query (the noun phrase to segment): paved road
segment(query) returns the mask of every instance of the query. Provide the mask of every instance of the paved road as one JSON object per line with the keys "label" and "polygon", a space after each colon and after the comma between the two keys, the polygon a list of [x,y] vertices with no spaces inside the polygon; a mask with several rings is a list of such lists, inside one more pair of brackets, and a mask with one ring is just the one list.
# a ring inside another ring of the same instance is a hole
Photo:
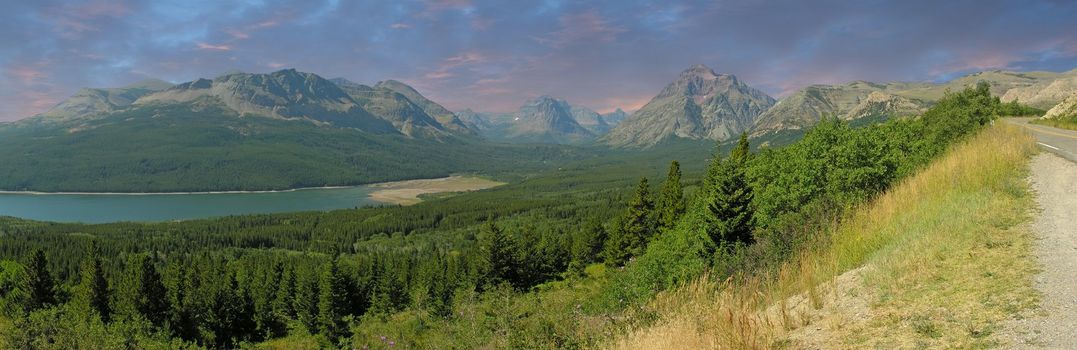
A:
{"label": "paved road", "polygon": [[1036,136],[1039,146],[1043,149],[1056,154],[1077,163],[1077,131],[1060,129],[1042,125],[1028,124],[1032,118],[1004,118],[1005,121],[1025,127]]}

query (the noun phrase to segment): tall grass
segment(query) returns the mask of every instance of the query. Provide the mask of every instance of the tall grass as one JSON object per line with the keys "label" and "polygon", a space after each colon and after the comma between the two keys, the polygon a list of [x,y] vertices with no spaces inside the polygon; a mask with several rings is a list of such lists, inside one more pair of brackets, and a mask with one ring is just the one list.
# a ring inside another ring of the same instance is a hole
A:
{"label": "tall grass", "polygon": [[1059,117],[1057,118],[1036,118],[1031,120],[1030,123],[1054,127],[1057,128],[1073,130],[1077,130],[1077,116],[1066,118]]}
{"label": "tall grass", "polygon": [[[1026,219],[1031,205],[1024,180],[1026,160],[1036,151],[1034,139],[1018,127],[997,123],[956,145],[927,167],[861,207],[850,211],[845,218],[822,234],[820,241],[772,273],[715,281],[705,278],[661,294],[649,306],[662,317],[656,324],[629,332],[609,345],[613,348],[691,348],[756,349],[804,346],[790,335],[808,323],[821,322],[810,328],[831,330],[825,337],[849,347],[874,342],[875,346],[902,346],[911,337],[923,344],[970,345],[983,338],[985,327],[1009,315],[1014,309],[1032,305],[1029,277],[1034,269],[1029,259],[1014,261],[1030,239],[1018,232],[1014,225]],[[863,321],[844,318],[826,305],[852,293],[863,285],[867,286],[859,296],[868,312],[887,311],[888,315],[863,315]],[[908,315],[923,309],[960,308],[951,320],[961,325],[937,321],[930,315]],[[961,277],[984,265],[994,266],[990,277],[963,281]],[[997,303],[983,302],[985,290],[1011,298]],[[984,254],[984,240],[1010,250]],[[932,287],[938,294],[905,286]],[[1014,266],[1011,272],[997,267],[998,263]],[[887,309],[897,304],[906,309]],[[867,340],[862,334],[875,336]]]}

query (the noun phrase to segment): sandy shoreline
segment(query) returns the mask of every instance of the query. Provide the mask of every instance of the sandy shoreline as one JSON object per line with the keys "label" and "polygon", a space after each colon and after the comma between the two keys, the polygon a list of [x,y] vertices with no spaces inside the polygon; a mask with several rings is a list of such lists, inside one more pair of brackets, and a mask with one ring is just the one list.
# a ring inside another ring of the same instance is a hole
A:
{"label": "sandy shoreline", "polygon": [[377,189],[369,195],[370,199],[380,202],[403,205],[409,205],[421,202],[420,195],[427,194],[450,192],[462,192],[478,190],[504,185],[505,183],[476,177],[456,176],[445,177],[447,178],[411,180],[373,184],[368,186]]}
{"label": "sandy shoreline", "polygon": [[372,189],[369,198],[375,201],[388,204],[410,205],[421,202],[419,195],[448,192],[462,192],[478,190],[499,186],[506,183],[475,177],[455,175],[443,178],[407,180],[377,183],[355,186],[337,186],[309,187],[280,190],[232,191],[180,192],[53,192],[31,191],[0,191],[0,195],[38,195],[42,196],[57,195],[143,196],[168,195],[201,195],[224,194],[257,194],[280,193],[315,190],[326,190],[365,187]]}

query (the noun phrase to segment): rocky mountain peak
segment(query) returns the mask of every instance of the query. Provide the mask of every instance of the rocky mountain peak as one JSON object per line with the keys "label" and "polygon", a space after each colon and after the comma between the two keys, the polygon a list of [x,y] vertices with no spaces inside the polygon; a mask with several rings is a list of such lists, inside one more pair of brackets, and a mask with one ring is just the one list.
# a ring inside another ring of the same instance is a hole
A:
{"label": "rocky mountain peak", "polygon": [[774,99],[761,91],[751,87],[732,75],[717,73],[703,65],[695,65],[684,71],[647,104],[611,131],[604,140],[611,145],[649,147],[669,137],[724,140],[731,138],[751,127],[757,116],[774,104]]}

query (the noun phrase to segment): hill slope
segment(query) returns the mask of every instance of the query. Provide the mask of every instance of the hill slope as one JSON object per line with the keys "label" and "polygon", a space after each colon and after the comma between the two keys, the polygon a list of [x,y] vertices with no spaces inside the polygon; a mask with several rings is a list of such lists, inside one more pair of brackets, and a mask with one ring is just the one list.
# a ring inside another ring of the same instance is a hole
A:
{"label": "hill slope", "polygon": [[780,101],[761,115],[752,129],[751,135],[757,137],[784,131],[805,129],[820,121],[824,117],[836,117],[845,120],[857,120],[867,118],[879,118],[887,116],[915,115],[926,109],[926,102],[894,95],[895,87],[888,84],[880,84],[860,81],[840,85],[813,85],[797,91]]}

